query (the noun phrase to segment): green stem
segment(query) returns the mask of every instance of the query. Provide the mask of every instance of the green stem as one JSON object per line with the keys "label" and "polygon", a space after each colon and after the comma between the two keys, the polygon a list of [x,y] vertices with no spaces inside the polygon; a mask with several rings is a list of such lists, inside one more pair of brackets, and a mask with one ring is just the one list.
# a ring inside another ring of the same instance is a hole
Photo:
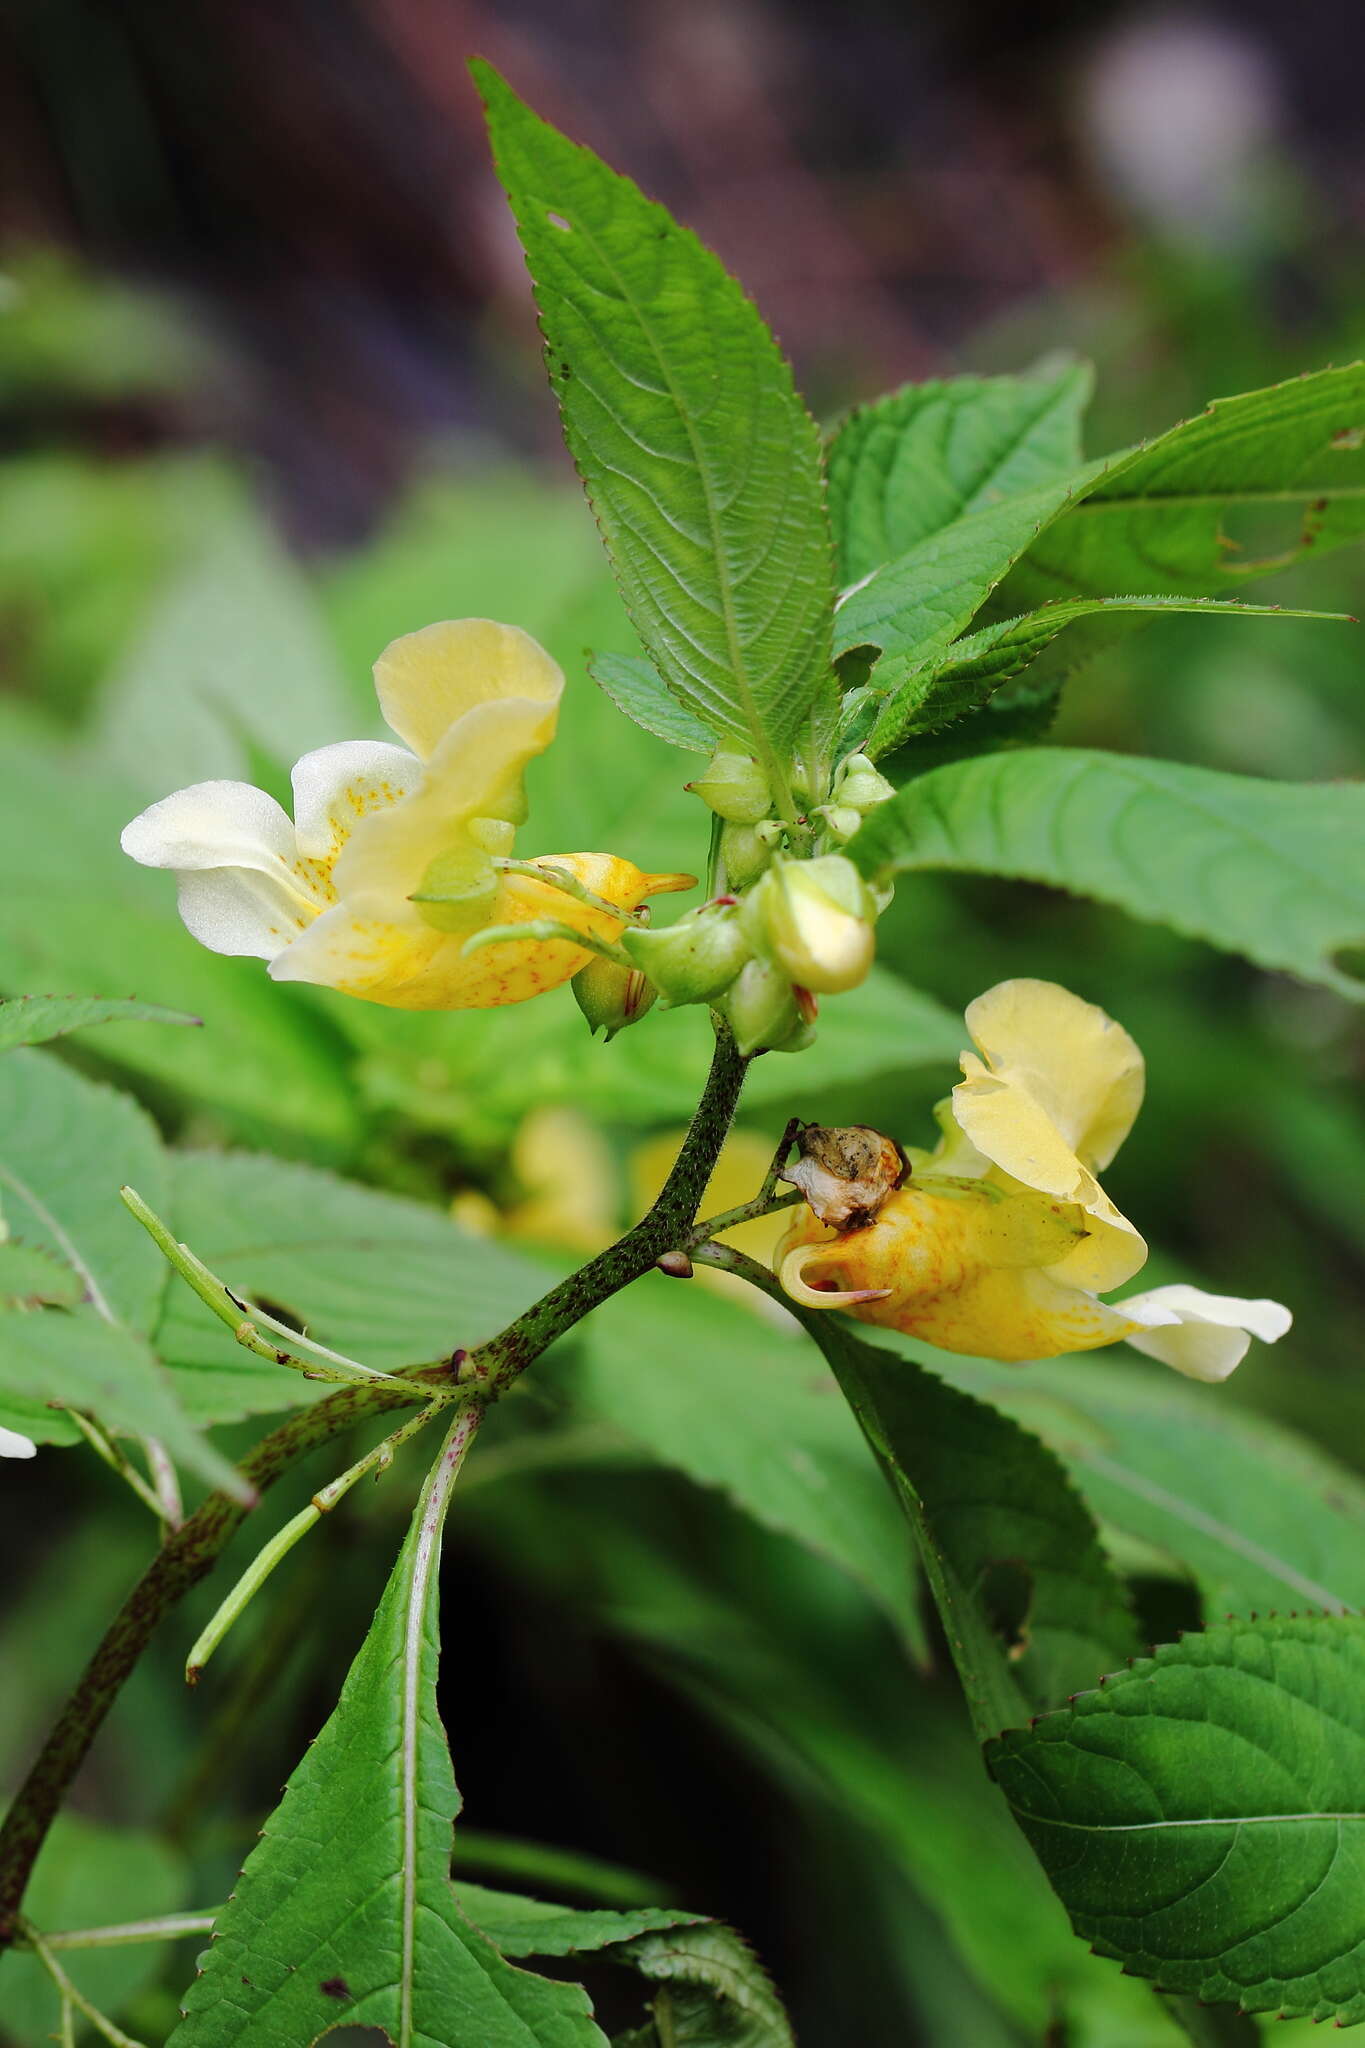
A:
{"label": "green stem", "polygon": [[159,1520],[163,1520],[163,1505],[157,1494],[127,1458],[91,1418],[76,1410],[69,1410],[69,1418],[99,1458],[127,1484],[137,1497]]}
{"label": "green stem", "polygon": [[460,1368],[461,1381],[496,1399],[542,1351],[601,1303],[652,1268],[663,1254],[678,1247],[688,1236],[734,1114],[747,1065],[726,1028],[720,1027],[706,1088],[664,1187],[646,1216],[619,1241],[548,1292],[505,1331],[469,1355]]}
{"label": "green stem", "polygon": [[28,1923],[21,1923],[21,1931],[26,1944],[30,1947],[57,1989],[65,2011],[73,2006],[113,2048],[144,2048],[142,2044],[123,2032],[91,2003],[71,1980],[53,1955],[47,1942]]}
{"label": "green stem", "polygon": [[295,1515],[261,1548],[220,1605],[191,1648],[185,1663],[186,1684],[195,1685],[210,1657],[268,1577],[299,1540],[369,1472],[381,1473],[390,1465],[398,1448],[421,1430],[438,1411],[439,1402],[426,1407],[330,1483],[314,1494],[308,1506]]}
{"label": "green stem", "polygon": [[568,870],[552,863],[496,857],[491,861],[494,869],[501,872],[524,877],[543,883],[584,904],[603,913],[616,924],[631,924],[643,922],[639,911],[623,909],[592,891]]}
{"label": "green stem", "polygon": [[[244,1504],[216,1492],[164,1544],[117,1614],[53,1726],[0,1828],[0,1949],[14,1941],[30,1872],[65,1794],[101,1725],[164,1614],[207,1573],[248,1512]],[[716,1047],[703,1096],[663,1189],[645,1218],[614,1246],[544,1295],[502,1333],[460,1359],[459,1377],[482,1404],[496,1398],[550,1343],[687,1238],[737,1106],[747,1064],[725,1026],[718,1025]],[[365,1417],[400,1406],[423,1404],[450,1385],[448,1366],[342,1387],[263,1438],[240,1466],[256,1499],[301,1458]],[[221,1299],[201,1296],[227,1322]]]}
{"label": "green stem", "polygon": [[86,1929],[45,1933],[41,1938],[49,1951],[86,1950],[182,1939],[188,1936],[210,1934],[222,1908],[201,1912],[182,1912],[131,1922]]}

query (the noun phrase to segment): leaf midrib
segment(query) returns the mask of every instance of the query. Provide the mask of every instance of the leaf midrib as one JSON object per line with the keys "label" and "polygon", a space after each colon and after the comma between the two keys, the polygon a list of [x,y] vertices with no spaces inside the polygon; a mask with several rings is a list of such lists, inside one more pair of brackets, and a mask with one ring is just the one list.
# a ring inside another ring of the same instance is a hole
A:
{"label": "leaf midrib", "polygon": [[1239,1815],[1220,1817],[1175,1818],[1133,1823],[1077,1822],[1031,1812],[1011,1801],[1011,1810],[1020,1821],[1087,1834],[1150,1832],[1176,1828],[1195,1829],[1300,1823],[1365,1823],[1365,1812],[1338,1812],[1334,1811]]}
{"label": "leaf midrib", "polygon": [[[654,359],[687,437],[693,466],[701,488],[722,603],[721,612],[734,682],[742,702],[745,718],[771,781],[780,787],[784,780],[754,699],[737,630],[730,565],[712,487],[690,413],[684,405],[670,367],[657,342],[639,300],[590,227],[583,225],[577,208],[576,225],[620,289],[622,303],[628,306]],[[685,231],[674,228],[668,239]]]}

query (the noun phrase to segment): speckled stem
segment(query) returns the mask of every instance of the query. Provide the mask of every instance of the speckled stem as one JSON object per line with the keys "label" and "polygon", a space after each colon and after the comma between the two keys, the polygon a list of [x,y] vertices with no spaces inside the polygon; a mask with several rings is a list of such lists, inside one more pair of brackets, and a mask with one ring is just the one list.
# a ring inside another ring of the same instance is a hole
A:
{"label": "speckled stem", "polygon": [[[163,1545],[118,1612],[42,1747],[0,1830],[0,1951],[13,1942],[31,1869],[72,1780],[116,1698],[162,1618],[211,1568],[249,1510],[241,1504],[215,1492]],[[497,1398],[550,1344],[606,1299],[649,1270],[689,1232],[736,1108],[747,1064],[727,1031],[721,1028],[705,1090],[666,1184],[648,1214],[616,1244],[544,1295],[504,1331],[467,1355],[456,1354],[462,1391],[484,1402]],[[433,1386],[450,1385],[449,1368],[425,1367],[383,1382],[348,1385],[289,1420],[262,1440],[242,1463],[242,1473],[260,1496],[301,1458],[369,1415],[430,1400]]]}

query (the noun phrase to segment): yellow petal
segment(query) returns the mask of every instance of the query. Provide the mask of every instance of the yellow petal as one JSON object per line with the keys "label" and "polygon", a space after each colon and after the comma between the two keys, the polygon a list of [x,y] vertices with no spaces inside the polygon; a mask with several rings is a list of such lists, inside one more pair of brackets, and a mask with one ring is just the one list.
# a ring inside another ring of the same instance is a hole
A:
{"label": "yellow petal", "polygon": [[1019,979],[1001,984],[968,1006],[967,1024],[985,1059],[964,1051],[961,1062],[965,1078],[953,1091],[953,1115],[970,1142],[1007,1180],[1078,1206],[1090,1217],[1089,1234],[1055,1266],[1056,1278],[1101,1293],[1133,1276],[1146,1260],[1146,1243],[1101,1189],[1092,1168],[1108,1163],[1131,1126],[1142,1097],[1144,1067],[1133,1039],[1100,1010],[1051,983]]}
{"label": "yellow petal", "polygon": [[839,1237],[823,1229],[807,1211],[799,1211],[779,1255],[782,1285],[807,1306],[846,1306],[858,1319],[903,1331],[946,1350],[1012,1361],[1053,1356],[1112,1343],[1125,1333],[1126,1319],[1089,1293],[1056,1278],[1056,1266],[1027,1263],[1028,1259],[1052,1260],[1060,1243],[1075,1237],[1075,1222],[1031,1196],[995,1196],[986,1188],[939,1189],[911,1184],[890,1197],[871,1225]]}
{"label": "yellow petal", "polygon": [[482,618],[437,623],[391,642],[373,666],[380,707],[390,728],[424,761],[431,757],[452,725],[475,706],[519,698],[539,705],[549,718],[545,744],[553,733],[565,677],[545,650],[521,629]]}
{"label": "yellow petal", "polygon": [[1134,1123],[1143,1098],[1145,1070],[1142,1054],[1131,1036],[1102,1010],[1056,984],[1034,979],[1015,979],[1000,983],[967,1006],[966,1024],[991,1076],[1026,1095],[1049,1119],[1070,1150],[1092,1171],[1109,1165]]}
{"label": "yellow petal", "polygon": [[[346,892],[335,908],[323,915],[270,965],[274,979],[314,981],[387,1006],[416,1009],[486,1008],[522,1001],[563,984],[593,955],[568,940],[507,940],[464,956],[464,935],[448,936],[429,927],[411,904],[392,893]],[[528,876],[505,876],[486,916],[489,924],[515,924],[548,917],[609,940],[617,937],[622,922]],[[649,895],[679,885],[680,877],[647,875],[628,861],[602,853],[544,856],[544,864],[566,869],[596,894],[626,910]],[[341,859],[346,859],[360,834],[383,821],[378,813],[358,827]]]}

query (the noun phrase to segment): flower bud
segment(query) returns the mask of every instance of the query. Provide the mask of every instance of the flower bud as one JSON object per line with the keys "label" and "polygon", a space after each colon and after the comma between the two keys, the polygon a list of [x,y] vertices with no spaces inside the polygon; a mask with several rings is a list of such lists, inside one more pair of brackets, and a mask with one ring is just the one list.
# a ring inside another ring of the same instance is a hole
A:
{"label": "flower bud", "polygon": [[833,792],[833,801],[840,806],[850,807],[863,816],[896,794],[894,786],[877,771],[867,755],[853,754],[848,757]]}
{"label": "flower bud", "polygon": [[842,845],[852,838],[863,822],[862,813],[856,808],[838,802],[819,807],[818,815],[822,817],[831,836]]}
{"label": "flower bud", "polygon": [[655,931],[628,927],[620,941],[658,990],[667,1007],[712,1000],[729,987],[749,957],[751,949],[735,913],[729,908],[701,907],[672,926]]}
{"label": "flower bud", "polygon": [[801,1014],[788,977],[770,961],[751,958],[743,968],[722,1003],[741,1055],[781,1048],[798,1035],[810,1030]]}
{"label": "flower bud", "polygon": [[863,982],[874,959],[876,906],[858,870],[843,855],[828,855],[806,862],[782,860],[774,864],[750,893],[745,919],[753,944],[768,954],[790,981],[817,992],[837,993]]}
{"label": "flower bud", "polygon": [[723,820],[744,825],[757,824],[771,809],[771,794],[766,778],[757,762],[749,757],[722,749],[713,756],[703,777],[684,786],[700,797]]}
{"label": "flower bud", "polygon": [[720,851],[727,886],[737,892],[747,890],[770,865],[773,850],[771,836],[764,833],[761,825],[725,823],[720,836]]}
{"label": "flower bud", "polygon": [[606,958],[596,957],[572,977],[571,985],[575,999],[594,1036],[604,1029],[608,1042],[620,1030],[638,1021],[652,1006],[658,994],[655,986],[640,968],[626,968]]}

